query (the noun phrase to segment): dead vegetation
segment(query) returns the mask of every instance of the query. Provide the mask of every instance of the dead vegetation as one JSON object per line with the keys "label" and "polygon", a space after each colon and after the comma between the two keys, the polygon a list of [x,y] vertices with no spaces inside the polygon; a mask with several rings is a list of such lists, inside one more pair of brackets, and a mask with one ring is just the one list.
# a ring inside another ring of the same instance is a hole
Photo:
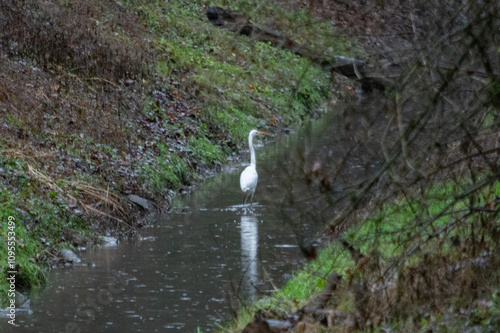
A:
{"label": "dead vegetation", "polygon": [[105,5],[97,1],[49,1],[43,2],[27,0],[23,1],[3,1],[0,7],[0,18],[2,33],[1,37],[8,53],[33,59],[37,67],[48,69],[55,66],[60,66],[67,70],[69,74],[77,74],[90,79],[96,78],[115,85],[127,79],[141,79],[148,71],[148,65],[152,60],[152,54],[138,17],[128,13],[120,2],[111,2]]}
{"label": "dead vegetation", "polygon": [[[142,147],[147,140],[154,140],[158,133],[146,131],[141,134],[138,130],[142,125],[142,110],[145,96],[151,95],[151,86],[143,79],[152,74],[151,65],[154,61],[154,51],[150,44],[147,31],[138,17],[117,1],[106,4],[96,1],[3,1],[0,5],[0,23],[2,31],[0,35],[0,115],[4,125],[0,127],[3,156],[29,161],[32,170],[36,170],[39,180],[43,173],[44,184],[53,184],[56,179],[70,180],[68,185],[77,189],[84,200],[78,201],[80,209],[121,222],[125,219],[131,224],[129,208],[125,203],[118,204],[117,195],[131,193],[147,196],[147,190],[138,178],[138,166],[132,159],[153,159]],[[92,180],[70,181],[76,175],[99,175]],[[103,204],[111,209],[105,214],[94,206]]]}

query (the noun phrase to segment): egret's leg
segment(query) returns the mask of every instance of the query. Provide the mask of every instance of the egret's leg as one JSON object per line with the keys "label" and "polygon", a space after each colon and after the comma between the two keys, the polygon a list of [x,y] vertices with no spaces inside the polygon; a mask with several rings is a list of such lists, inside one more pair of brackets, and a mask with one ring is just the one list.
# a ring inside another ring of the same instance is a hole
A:
{"label": "egret's leg", "polygon": [[243,204],[244,206],[247,202],[250,196],[250,195],[249,191],[245,192],[243,194]]}

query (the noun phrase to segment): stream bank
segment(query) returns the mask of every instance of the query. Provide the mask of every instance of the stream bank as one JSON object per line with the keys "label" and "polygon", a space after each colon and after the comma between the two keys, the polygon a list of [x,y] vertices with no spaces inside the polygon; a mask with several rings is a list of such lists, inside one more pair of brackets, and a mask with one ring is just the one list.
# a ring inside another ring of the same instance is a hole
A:
{"label": "stream bank", "polygon": [[[62,258],[63,250],[90,247],[100,242],[103,235],[126,237],[145,224],[144,198],[155,207],[167,207],[176,193],[189,191],[193,184],[220,169],[223,164],[236,162],[249,130],[256,127],[276,134],[285,132],[320,114],[324,100],[354,98],[348,82],[335,79],[308,61],[289,52],[217,29],[208,22],[203,1],[192,1],[187,3],[138,1],[107,2],[91,1],[50,1],[43,3],[31,1],[3,1],[0,8],[0,218],[4,222],[11,216],[16,218],[17,289],[22,292],[44,284],[46,267],[71,264],[72,259]],[[291,37],[303,42],[334,29],[328,22],[321,22],[302,12],[274,4],[265,4],[251,14],[264,25],[273,21],[273,29],[291,32]],[[343,55],[354,56],[359,50],[352,41],[340,35],[324,41]],[[0,296],[3,305],[7,303],[6,263],[7,243],[1,242]],[[239,4],[241,10],[255,8],[255,1],[244,1]],[[4,242],[8,231],[5,223],[0,231]],[[298,28],[295,22],[307,21],[307,28]]]}
{"label": "stream bank", "polygon": [[[117,244],[89,249],[79,264],[52,270],[48,274],[47,287],[34,289],[30,295],[32,314],[18,312],[16,331],[58,332],[91,331],[122,332],[124,327],[135,332],[195,331],[212,332],[221,324],[230,320],[232,308],[243,299],[248,303],[258,297],[260,292],[271,293],[276,285],[282,285],[290,275],[304,260],[296,240],[296,232],[301,234],[316,233],[321,224],[300,225],[292,228],[287,220],[282,219],[280,200],[281,179],[277,176],[284,166],[275,162],[282,152],[293,151],[304,140],[318,140],[317,136],[311,134],[321,127],[323,119],[312,122],[293,135],[284,135],[270,142],[255,140],[259,175],[259,184],[252,209],[241,206],[241,192],[238,186],[240,172],[244,166],[240,165],[225,169],[216,176],[206,180],[190,193],[175,197],[169,212],[153,220],[141,229],[140,234]],[[0,331],[10,332],[8,323],[0,319]],[[314,198],[304,202],[303,207],[314,204]],[[297,210],[292,213],[298,216],[301,212]],[[296,185],[303,185],[300,178]],[[290,169],[295,162],[290,160]]]}
{"label": "stream bank", "polygon": [[[286,202],[299,203],[305,198],[316,197],[319,204],[305,210],[299,219],[289,219],[292,225],[315,219],[315,212],[331,211],[321,235],[327,248],[314,252],[309,241],[298,238],[303,254],[312,261],[294,273],[294,277],[283,287],[270,296],[265,294],[252,306],[245,305],[221,332],[336,332],[340,331],[423,332],[495,332],[500,329],[499,222],[500,205],[499,128],[498,84],[500,71],[498,37],[490,32],[498,28],[498,3],[478,3],[457,4],[421,1],[409,2],[331,2],[310,2],[308,10],[322,17],[332,19],[359,38],[377,70],[394,76],[396,84],[380,95],[374,94],[370,99],[334,109],[336,135],[329,145],[318,147],[307,146],[296,153],[302,172],[292,173],[290,169],[284,169],[282,179]],[[345,162],[356,158],[361,166],[370,165],[374,155],[379,161],[371,175],[353,181],[347,176],[358,168]],[[302,179],[306,188],[295,195],[289,185],[292,179]]]}

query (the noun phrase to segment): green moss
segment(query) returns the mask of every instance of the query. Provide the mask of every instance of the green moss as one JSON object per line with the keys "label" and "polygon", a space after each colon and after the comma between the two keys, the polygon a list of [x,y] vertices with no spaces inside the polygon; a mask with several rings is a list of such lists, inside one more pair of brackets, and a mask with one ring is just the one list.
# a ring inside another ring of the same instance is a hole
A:
{"label": "green moss", "polygon": [[[6,204],[0,205],[0,219],[2,222],[2,227],[0,230],[0,235],[4,241],[0,243],[0,299],[3,306],[7,304],[7,294],[9,286],[6,279],[9,268],[7,258],[8,252],[7,248],[9,237],[15,237],[16,242],[15,249],[15,261],[17,273],[16,276],[16,290],[44,285],[45,281],[45,276],[42,267],[35,262],[35,258],[44,252],[42,244],[31,233],[25,226],[25,220],[21,218],[16,214],[13,200],[12,199]],[[9,216],[15,217],[16,224],[14,230],[14,235],[7,233],[13,230],[8,229],[7,221]]]}

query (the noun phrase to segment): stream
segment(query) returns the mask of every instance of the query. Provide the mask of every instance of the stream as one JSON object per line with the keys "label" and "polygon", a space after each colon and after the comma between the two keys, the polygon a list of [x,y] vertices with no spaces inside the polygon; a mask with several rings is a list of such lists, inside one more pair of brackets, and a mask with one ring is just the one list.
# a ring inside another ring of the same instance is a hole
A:
{"label": "stream", "polygon": [[[4,320],[0,321],[0,332],[161,332],[170,331],[193,332],[210,332],[218,322],[222,325],[231,319],[231,311],[239,308],[241,304],[260,298],[282,286],[305,261],[298,244],[308,244],[318,237],[325,223],[336,211],[336,205],[328,204],[334,196],[342,194],[344,184],[349,182],[349,174],[333,184],[332,196],[320,195],[317,181],[307,185],[304,179],[304,172],[318,156],[332,155],[333,160],[345,147],[339,144],[332,145],[336,137],[331,116],[306,124],[299,133],[275,138],[271,141],[255,140],[259,181],[253,207],[249,209],[241,206],[242,196],[239,186],[239,175],[245,164],[227,168],[217,176],[206,180],[195,192],[175,198],[172,211],[140,231],[142,239],[125,240],[114,246],[100,247],[85,252],[82,263],[69,268],[55,269],[48,272],[48,286],[30,293],[31,313],[19,311],[15,320],[19,327],[13,328]],[[353,177],[362,178],[377,168],[379,164],[368,164],[351,157],[346,163]]]}

